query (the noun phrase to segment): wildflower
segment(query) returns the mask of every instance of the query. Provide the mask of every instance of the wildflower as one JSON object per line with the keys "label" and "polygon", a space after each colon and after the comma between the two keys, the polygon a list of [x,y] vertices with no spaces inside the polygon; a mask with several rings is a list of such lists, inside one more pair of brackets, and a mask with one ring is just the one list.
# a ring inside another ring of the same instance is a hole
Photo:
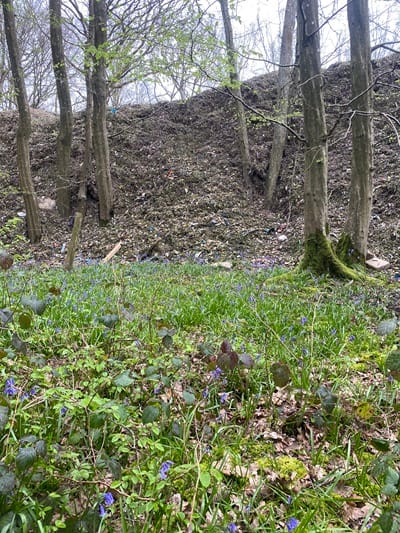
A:
{"label": "wildflower", "polygon": [[202,392],[202,396],[205,400],[209,395],[209,390],[207,386]]}
{"label": "wildflower", "polygon": [[211,378],[214,380],[216,380],[220,378],[222,374],[222,372],[221,368],[217,367],[211,373]]}
{"label": "wildflower", "polygon": [[161,480],[163,480],[167,479],[167,475],[169,470],[174,463],[170,460],[166,460],[168,461],[163,462],[159,471],[159,476]]}
{"label": "wildflower", "polygon": [[283,344],[286,340],[286,339],[285,335],[282,335],[280,338],[280,340]]}
{"label": "wildflower", "polygon": [[306,324],[308,320],[306,316],[305,318],[304,315],[301,319],[301,325],[305,325]]}
{"label": "wildflower", "polygon": [[220,398],[220,402],[221,404],[225,403],[228,397],[228,393],[225,392],[221,394]]}
{"label": "wildflower", "polygon": [[290,532],[295,530],[299,524],[300,523],[299,520],[293,517],[291,517],[287,522],[287,530]]}
{"label": "wildflower", "polygon": [[237,531],[237,527],[234,523],[230,523],[227,527],[227,532],[232,533],[236,532]]}
{"label": "wildflower", "polygon": [[287,503],[289,506],[292,502],[293,501],[292,496],[289,495],[287,498]]}
{"label": "wildflower", "polygon": [[104,502],[105,506],[109,506],[113,504],[114,502],[114,498],[112,493],[110,492],[105,492],[103,498],[104,496]]}
{"label": "wildflower", "polygon": [[162,390],[163,385],[162,383],[158,385],[159,386],[154,387],[154,392],[153,390],[154,395],[156,395],[160,394]]}
{"label": "wildflower", "polygon": [[68,410],[67,407],[63,406],[60,410],[60,415],[63,416],[67,413]]}
{"label": "wildflower", "polygon": [[337,331],[337,330],[336,328],[332,328],[331,330],[331,334],[332,336],[336,335]]}
{"label": "wildflower", "polygon": [[356,338],[355,335],[350,335],[348,340],[351,342],[353,342],[355,339]]}
{"label": "wildflower", "polygon": [[8,395],[9,396],[13,396],[17,394],[18,393],[18,389],[15,385],[15,381],[14,378],[10,378],[6,380],[6,382],[4,390],[4,394]]}
{"label": "wildflower", "polygon": [[101,503],[99,506],[99,514],[101,518],[103,518],[107,516],[107,512],[105,508]]}

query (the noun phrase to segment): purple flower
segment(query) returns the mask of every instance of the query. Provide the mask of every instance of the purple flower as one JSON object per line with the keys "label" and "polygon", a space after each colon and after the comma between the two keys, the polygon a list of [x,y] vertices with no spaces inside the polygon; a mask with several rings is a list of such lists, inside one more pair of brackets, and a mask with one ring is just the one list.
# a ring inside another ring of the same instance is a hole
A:
{"label": "purple flower", "polygon": [[205,400],[209,395],[209,390],[207,386],[202,392],[202,396]]}
{"label": "purple flower", "polygon": [[225,392],[221,394],[220,399],[220,403],[223,404],[225,403],[228,397],[228,393]]}
{"label": "purple flower", "polygon": [[99,506],[99,514],[101,518],[103,518],[107,516],[107,512],[105,508],[101,503]]}
{"label": "purple flower", "polygon": [[60,415],[63,416],[67,413],[68,409],[67,407],[63,406],[60,410]]}
{"label": "purple flower", "polygon": [[168,461],[163,462],[159,471],[159,477],[162,481],[163,480],[167,479],[167,475],[169,470],[174,463],[170,460],[166,460]]}
{"label": "purple flower", "polygon": [[105,506],[109,506],[113,504],[115,500],[114,499],[113,494],[110,492],[105,492],[103,496],[104,500],[104,504]]}
{"label": "purple flower", "polygon": [[352,342],[354,341],[356,337],[354,335],[350,335],[348,339],[351,343]]}
{"label": "purple flower", "polygon": [[8,395],[9,396],[13,396],[17,394],[18,393],[18,389],[15,385],[15,381],[14,378],[10,378],[6,380],[6,381],[4,389],[4,394]]}
{"label": "purple flower", "polygon": [[293,517],[291,517],[287,522],[287,530],[290,532],[295,530],[299,524],[300,523],[299,520]]}
{"label": "purple flower", "polygon": [[230,523],[227,527],[227,532],[232,533],[236,532],[237,531],[237,527],[234,523]]}
{"label": "purple flower", "polygon": [[217,367],[211,373],[211,378],[214,380],[216,380],[220,378],[222,374],[222,372],[221,368]]}
{"label": "purple flower", "polygon": [[306,324],[308,320],[307,318],[303,316],[301,319],[301,324],[304,325]]}

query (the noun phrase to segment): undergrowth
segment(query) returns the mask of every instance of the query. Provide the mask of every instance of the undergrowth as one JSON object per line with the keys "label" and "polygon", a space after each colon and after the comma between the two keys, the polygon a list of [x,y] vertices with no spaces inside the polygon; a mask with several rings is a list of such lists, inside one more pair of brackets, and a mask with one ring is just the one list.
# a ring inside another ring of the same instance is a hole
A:
{"label": "undergrowth", "polygon": [[366,286],[311,277],[304,273],[288,281],[263,283],[272,272],[251,270],[220,271],[200,265],[137,264],[128,266],[94,265],[66,273],[60,269],[19,269],[5,252],[0,255],[0,345],[2,391],[0,401],[0,531],[21,531],[226,532],[255,532],[398,531],[399,449],[398,441],[399,397],[395,371],[386,364],[388,355],[395,353],[399,326],[386,307],[391,287]]}

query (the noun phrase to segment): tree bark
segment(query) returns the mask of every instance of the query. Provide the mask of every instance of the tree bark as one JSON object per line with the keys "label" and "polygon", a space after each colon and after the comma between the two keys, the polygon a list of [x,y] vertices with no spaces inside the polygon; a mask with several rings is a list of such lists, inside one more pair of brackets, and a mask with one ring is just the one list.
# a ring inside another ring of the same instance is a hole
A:
{"label": "tree bark", "polygon": [[29,144],[31,132],[31,118],[17,40],[14,9],[12,0],[2,0],[4,24],[10,63],[17,102],[19,118],[17,132],[17,164],[19,175],[19,180],[22,191],[26,213],[27,231],[30,241],[34,243],[40,240],[41,234],[41,229],[39,209],[36,195],[31,174],[30,161]]}
{"label": "tree bark", "polygon": [[372,78],[368,0],[352,0],[347,6],[349,31],[350,31],[351,65],[352,99],[352,159],[351,182],[349,208],[344,232],[339,241],[337,251],[343,261],[349,264],[366,262],[368,235],[372,204],[373,145],[372,110],[372,96],[371,92]]}
{"label": "tree bark", "polygon": [[343,264],[336,256],[327,235],[327,208],[328,204],[327,187],[327,166],[328,162],[327,141],[327,133],[322,86],[322,80],[320,60],[320,47],[318,9],[318,0],[298,0],[298,30],[300,78],[303,99],[304,133],[306,143],[305,152],[304,195],[304,234],[305,238],[304,253],[300,268],[309,270],[318,275],[326,273],[336,276],[357,279],[357,274]]}
{"label": "tree bark", "polygon": [[237,137],[241,156],[242,174],[244,183],[249,192],[251,189],[250,176],[251,164],[246,118],[243,104],[242,103],[242,96],[236,55],[236,51],[234,43],[232,24],[229,12],[228,4],[228,0],[219,0],[223,20],[228,60],[230,71],[230,90],[236,101],[237,110],[238,130]]}
{"label": "tree bark", "polygon": [[57,140],[57,159],[56,163],[57,173],[57,207],[61,216],[65,218],[71,215],[71,192],[70,188],[71,170],[71,156],[72,134],[73,116],[64,50],[61,17],[61,0],[49,0],[50,30],[50,35],[53,65],[60,111],[60,122]]}
{"label": "tree bark", "polygon": [[107,103],[106,55],[107,53],[107,2],[104,0],[89,0],[93,3],[94,25],[94,42],[96,53],[93,69],[92,85],[93,87],[93,148],[96,167],[96,181],[98,190],[99,202],[99,216],[100,224],[106,224],[111,220],[113,213],[113,194],[110,167],[109,148],[107,132],[106,107]]}
{"label": "tree bark", "polygon": [[292,74],[292,70],[289,66],[293,61],[294,50],[293,49],[293,40],[296,18],[296,0],[287,0],[283,25],[278,75],[278,97],[277,112],[283,125],[275,124],[269,164],[269,170],[265,190],[265,204],[267,208],[271,207],[282,162],[287,136],[287,130],[284,126],[288,121],[289,100]]}

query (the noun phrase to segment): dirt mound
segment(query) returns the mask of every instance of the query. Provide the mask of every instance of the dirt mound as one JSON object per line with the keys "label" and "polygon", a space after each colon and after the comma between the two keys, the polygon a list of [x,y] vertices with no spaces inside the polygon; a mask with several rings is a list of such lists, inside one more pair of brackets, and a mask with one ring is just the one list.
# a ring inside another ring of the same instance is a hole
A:
{"label": "dirt mound", "polygon": [[[262,191],[272,139],[272,126],[257,119],[248,111],[251,149],[254,166],[254,197],[251,201],[243,190],[239,169],[239,153],[235,140],[234,106],[228,95],[217,91],[207,91],[186,102],[161,103],[153,106],[125,106],[109,116],[110,153],[115,194],[115,217],[109,226],[100,228],[97,223],[97,201],[90,197],[78,254],[83,261],[101,258],[118,242],[123,242],[119,257],[131,260],[155,256],[175,260],[190,258],[208,261],[227,259],[268,257],[263,261],[291,264],[298,260],[302,247],[303,144],[293,136],[289,136],[274,210],[266,211],[263,206]],[[0,197],[0,241],[11,243],[14,251],[29,252],[35,261],[62,262],[65,245],[70,240],[71,222],[59,218],[48,199],[55,199],[55,146],[57,130],[57,116],[36,109],[33,114],[32,157],[32,173],[38,195],[41,199],[44,235],[40,244],[28,247],[14,238],[21,231],[18,213],[23,212],[23,201],[19,192],[15,162],[15,146],[16,114],[11,112],[1,113],[0,134],[0,173],[3,185]],[[400,267],[399,247],[400,239],[400,184],[398,176],[399,143],[395,128],[400,120],[399,97],[400,58],[397,54],[374,65],[376,118],[375,123],[375,195],[370,235],[370,248],[376,254],[389,260],[395,269]],[[339,234],[346,214],[350,176],[350,115],[345,105],[350,99],[349,64],[331,66],[324,74],[328,122],[334,133],[330,139],[329,168],[330,222],[333,239]],[[276,83],[274,74],[255,78],[245,84],[244,95],[249,104],[267,114],[272,114],[276,101]],[[75,120],[73,154],[74,193],[77,191],[77,179],[83,153],[83,115],[76,115]],[[301,99],[296,94],[290,126],[301,134]]]}

